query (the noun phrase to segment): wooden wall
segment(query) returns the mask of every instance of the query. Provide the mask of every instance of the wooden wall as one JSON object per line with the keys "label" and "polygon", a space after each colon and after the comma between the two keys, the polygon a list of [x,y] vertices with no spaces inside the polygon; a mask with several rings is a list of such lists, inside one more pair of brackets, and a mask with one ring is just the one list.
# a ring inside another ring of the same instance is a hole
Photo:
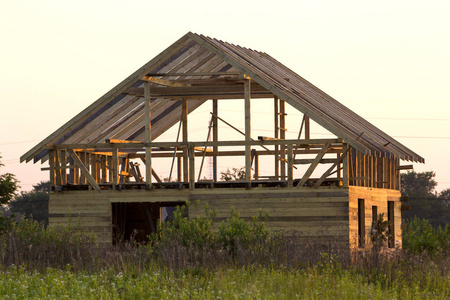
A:
{"label": "wooden wall", "polygon": [[82,230],[93,232],[98,236],[98,242],[111,243],[112,239],[111,224],[111,205],[108,198],[104,193],[100,194],[95,191],[72,191],[68,192],[55,192],[50,194],[49,207],[49,226],[67,225],[70,221],[72,226],[75,227],[79,225]]}
{"label": "wooden wall", "polygon": [[112,243],[112,207],[111,203],[120,202],[185,202],[189,200],[189,190],[173,190],[143,190],[103,191],[99,193],[96,191],[71,191],[53,192],[50,194],[49,209],[49,222],[50,226],[66,225],[70,222],[74,227],[79,225],[81,229],[93,232],[98,236],[98,242],[103,243]]}
{"label": "wooden wall", "polygon": [[313,239],[318,238],[322,241],[337,241],[347,244],[349,235],[348,226],[348,190],[340,188],[300,189],[291,188],[273,189],[264,188],[247,190],[243,189],[203,190],[198,189],[191,193],[191,205],[189,212],[189,217],[205,216],[205,205],[208,204],[210,209],[215,210],[217,214],[213,221],[216,229],[223,220],[231,216],[230,215],[232,205],[239,212],[240,216],[249,220],[258,215],[260,211],[269,215],[265,222],[268,229],[295,230],[301,236]]}
{"label": "wooden wall", "polygon": [[118,202],[183,202],[190,201],[189,217],[204,216],[205,206],[208,202],[210,208],[217,212],[214,222],[216,229],[221,221],[229,217],[233,205],[241,216],[249,220],[253,217],[258,215],[260,211],[269,215],[265,222],[268,228],[281,230],[295,230],[301,236],[309,238],[319,238],[324,241],[338,240],[343,243],[348,243],[349,234],[348,203],[348,189],[325,187],[317,190],[310,189],[280,188],[235,189],[153,190],[141,190],[103,191],[99,193],[95,191],[72,191],[56,192],[51,194],[49,206],[50,216],[49,222],[52,227],[68,223],[68,216],[72,217],[72,224],[80,224],[81,228],[97,233],[99,242],[111,243],[112,239],[111,223],[112,219],[111,203]]}
{"label": "wooden wall", "polygon": [[365,204],[364,209],[364,217],[365,247],[370,246],[371,242],[370,239],[372,227],[372,206],[377,206],[377,213],[379,214],[384,213],[384,220],[388,220],[388,201],[394,201],[394,242],[396,247],[401,247],[402,242],[401,223],[401,213],[400,192],[396,190],[362,187],[357,187],[351,186],[349,189],[349,219],[350,223],[349,230],[350,247],[358,247],[358,199],[363,199]]}
{"label": "wooden wall", "polygon": [[71,191],[55,192],[50,195],[49,210],[50,217],[49,221],[51,226],[56,226],[68,223],[68,215],[73,225],[79,224],[81,228],[93,232],[98,235],[98,242],[112,243],[112,232],[111,228],[112,218],[111,202],[158,202],[165,203],[172,202],[177,203],[190,201],[189,217],[204,216],[206,204],[217,213],[213,221],[216,229],[221,222],[230,216],[231,207],[235,208],[243,218],[250,220],[261,212],[269,215],[265,221],[267,228],[277,230],[295,230],[299,236],[327,241],[337,241],[348,244],[352,247],[358,247],[358,199],[364,199],[365,204],[364,211],[366,245],[370,245],[370,236],[372,225],[372,206],[377,206],[377,214],[384,213],[386,220],[388,211],[388,201],[394,201],[394,238],[396,246],[401,246],[401,212],[400,193],[394,190],[352,186],[348,188],[330,187],[322,187],[318,189],[303,188],[299,189],[293,188],[218,189],[146,190],[103,191],[99,193],[95,191]]}

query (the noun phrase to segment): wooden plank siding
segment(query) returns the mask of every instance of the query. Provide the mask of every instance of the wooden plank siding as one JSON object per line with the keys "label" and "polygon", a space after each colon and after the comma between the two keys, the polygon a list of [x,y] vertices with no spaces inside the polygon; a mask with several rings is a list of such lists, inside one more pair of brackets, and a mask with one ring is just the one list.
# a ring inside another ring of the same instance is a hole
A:
{"label": "wooden plank siding", "polygon": [[216,231],[220,222],[230,217],[232,207],[239,212],[241,217],[248,220],[259,215],[260,211],[264,216],[266,212],[268,216],[264,221],[268,229],[275,230],[295,231],[300,237],[320,238],[322,242],[334,240],[347,244],[349,235],[348,226],[348,190],[340,188],[325,188],[317,190],[305,190],[293,188],[287,189],[270,189],[266,188],[249,190],[237,189],[226,189],[225,191],[197,190],[190,195],[191,205],[189,209],[189,217],[200,217],[205,216],[205,205],[208,204],[209,208],[217,213],[212,223]]}
{"label": "wooden plank siding", "polygon": [[268,216],[264,221],[267,227],[272,230],[295,231],[297,235],[301,237],[317,239],[322,242],[336,241],[356,248],[358,241],[358,199],[364,199],[364,213],[366,245],[370,245],[370,236],[372,224],[372,206],[377,206],[378,214],[383,213],[387,220],[388,201],[394,201],[394,236],[395,245],[401,247],[401,213],[400,192],[396,190],[351,186],[347,188],[341,187],[322,187],[318,189],[274,188],[258,188],[248,189],[238,188],[216,189],[183,189],[123,190],[119,191],[109,190],[104,190],[100,193],[93,191],[71,191],[55,192],[50,194],[49,211],[49,220],[50,226],[68,224],[70,218],[73,225],[79,224],[82,229],[91,231],[98,235],[98,242],[111,243],[112,239],[112,214],[111,203],[142,203],[146,202],[159,203],[172,203],[176,204],[190,202],[189,218],[205,216],[205,204],[216,213],[213,222],[215,231],[223,220],[230,217],[232,206],[238,211],[241,217],[247,220],[257,216],[261,213]]}
{"label": "wooden plank siding", "polygon": [[111,243],[112,239],[111,226],[111,206],[108,197],[95,191],[71,191],[69,192],[59,192],[50,194],[49,207],[49,226],[55,226],[68,225],[69,223],[75,228],[79,227],[80,229],[95,233],[97,236],[97,241],[101,243]]}
{"label": "wooden plank siding", "polygon": [[365,204],[364,211],[365,220],[364,221],[365,226],[364,230],[365,234],[365,245],[370,247],[371,239],[370,241],[372,226],[372,207],[376,205],[378,214],[384,214],[384,220],[388,220],[388,201],[394,201],[394,238],[396,247],[401,247],[402,243],[401,222],[401,213],[400,192],[396,190],[392,190],[377,188],[372,188],[351,186],[349,189],[349,233],[350,247],[355,249],[358,245],[358,199],[363,199]]}

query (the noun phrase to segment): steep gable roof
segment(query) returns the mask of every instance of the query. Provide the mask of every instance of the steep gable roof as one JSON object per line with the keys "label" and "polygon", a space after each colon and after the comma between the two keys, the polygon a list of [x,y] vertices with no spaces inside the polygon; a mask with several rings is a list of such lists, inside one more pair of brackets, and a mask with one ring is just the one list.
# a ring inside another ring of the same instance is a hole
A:
{"label": "steep gable roof", "polygon": [[192,112],[208,99],[242,98],[243,92],[241,77],[243,73],[253,79],[252,98],[269,98],[274,95],[282,99],[328,130],[365,154],[387,157],[393,157],[423,163],[424,159],[328,95],[267,54],[257,51],[189,32],[145,65],[123,81],[21,157],[21,161],[38,161],[46,158],[48,152],[42,148],[48,144],[100,143],[106,139],[143,140],[144,130],[143,77],[148,76],[154,78],[151,85],[152,97],[152,138],[155,139],[180,120],[181,111],[181,101],[168,100],[185,98],[196,99],[188,101],[188,111]]}

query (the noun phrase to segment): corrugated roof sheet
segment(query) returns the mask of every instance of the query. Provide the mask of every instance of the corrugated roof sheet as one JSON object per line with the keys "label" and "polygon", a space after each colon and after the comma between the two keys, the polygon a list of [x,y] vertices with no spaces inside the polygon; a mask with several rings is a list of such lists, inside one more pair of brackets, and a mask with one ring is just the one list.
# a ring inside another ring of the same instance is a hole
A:
{"label": "corrugated roof sheet", "polygon": [[[364,153],[380,156],[393,157],[424,163],[424,159],[331,97],[267,54],[194,33],[188,33],[72,119],[21,157],[21,161],[34,159],[35,162],[46,158],[48,152],[41,148],[48,144],[101,143],[106,139],[143,140],[144,128],[144,108],[142,96],[137,91],[143,87],[143,76],[150,74],[171,73],[219,73],[224,75],[206,76],[181,76],[163,77],[167,80],[184,82],[188,80],[200,82],[216,79],[239,80],[239,72],[248,75],[257,84],[260,97],[272,94],[282,99],[337,136],[342,138],[351,145]],[[181,101],[166,100],[170,97],[161,94],[152,102],[152,138],[155,139],[180,120],[181,112]],[[188,100],[188,111],[192,112],[208,99],[199,94],[198,100]],[[231,98],[237,96],[233,89],[223,89],[215,98]],[[176,99],[193,96],[186,94],[177,94],[168,88]],[[153,90],[158,90],[159,84],[152,83]],[[210,90],[204,94],[211,94]],[[199,83],[199,87],[205,86]]]}

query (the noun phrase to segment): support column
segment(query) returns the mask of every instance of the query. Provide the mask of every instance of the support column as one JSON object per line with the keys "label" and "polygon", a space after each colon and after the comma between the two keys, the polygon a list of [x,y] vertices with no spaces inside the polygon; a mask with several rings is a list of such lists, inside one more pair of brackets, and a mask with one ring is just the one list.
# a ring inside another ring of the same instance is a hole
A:
{"label": "support column", "polygon": [[49,162],[50,172],[49,170],[50,176],[49,175],[50,184],[50,188],[52,191],[55,185],[55,151],[57,151],[52,149],[50,150],[49,151]]}
{"label": "support column", "polygon": [[[280,140],[285,140],[286,135],[286,131],[285,116],[286,116],[285,109],[285,101],[281,99],[280,100],[280,108],[279,106],[280,112],[279,114],[280,118]],[[280,147],[280,162],[281,166],[280,170],[281,175],[281,179],[284,180],[286,179],[286,147],[283,143]]]}
{"label": "support column", "polygon": [[[343,187],[348,187],[349,185],[349,166],[351,166],[351,164],[349,164],[351,157],[350,155],[347,155],[344,159],[342,163],[343,163]],[[352,153],[351,152],[351,148],[348,152],[349,152],[348,154]],[[348,145],[347,147],[349,147]]]}
{"label": "support column", "polygon": [[305,139],[310,139],[310,118],[305,116]]}
{"label": "support column", "polygon": [[[187,143],[188,141],[188,110],[187,101],[184,97],[184,99],[182,99],[182,139],[183,143]],[[188,150],[187,146],[183,147],[183,181],[185,182],[189,182],[189,173]]]}
{"label": "support column", "polygon": [[[275,95],[274,100],[274,138],[278,140],[279,134],[279,125],[278,118],[279,120],[278,113],[279,113],[278,106],[278,99]],[[275,176],[278,180],[279,172],[279,146],[275,144],[274,152],[275,172]]]}
{"label": "support column", "polygon": [[[147,80],[144,84],[144,90],[145,112],[145,142],[150,144],[151,140],[151,111],[150,88],[150,84]],[[147,189],[151,189],[152,181],[152,172],[151,151],[151,147],[147,146],[145,149],[146,172],[146,181]]]}
{"label": "support column", "polygon": [[190,189],[194,189],[195,187],[195,163],[194,148],[192,144],[190,144],[188,149],[189,155],[189,185]]}
{"label": "support column", "polygon": [[251,138],[251,107],[250,103],[251,99],[251,85],[249,77],[245,77],[244,82],[245,109],[245,139],[246,143],[245,148],[245,178],[246,184],[248,188],[250,187],[251,175],[251,144],[250,146]]}
{"label": "support column", "polygon": [[290,143],[287,147],[287,159],[288,165],[287,164],[288,171],[287,169],[288,179],[288,188],[293,187],[293,145],[291,144]]}
{"label": "support column", "polygon": [[[214,98],[213,103],[213,117],[212,121],[213,131],[213,141],[216,142],[218,141],[218,120],[216,116],[218,116],[218,100]],[[217,162],[218,146],[213,146],[213,181],[217,183]]]}
{"label": "support column", "polygon": [[112,166],[112,181],[113,189],[115,189],[118,183],[118,177],[119,179],[118,172],[118,167],[119,162],[118,155],[118,148],[113,148],[112,151],[112,158],[111,162]]}

